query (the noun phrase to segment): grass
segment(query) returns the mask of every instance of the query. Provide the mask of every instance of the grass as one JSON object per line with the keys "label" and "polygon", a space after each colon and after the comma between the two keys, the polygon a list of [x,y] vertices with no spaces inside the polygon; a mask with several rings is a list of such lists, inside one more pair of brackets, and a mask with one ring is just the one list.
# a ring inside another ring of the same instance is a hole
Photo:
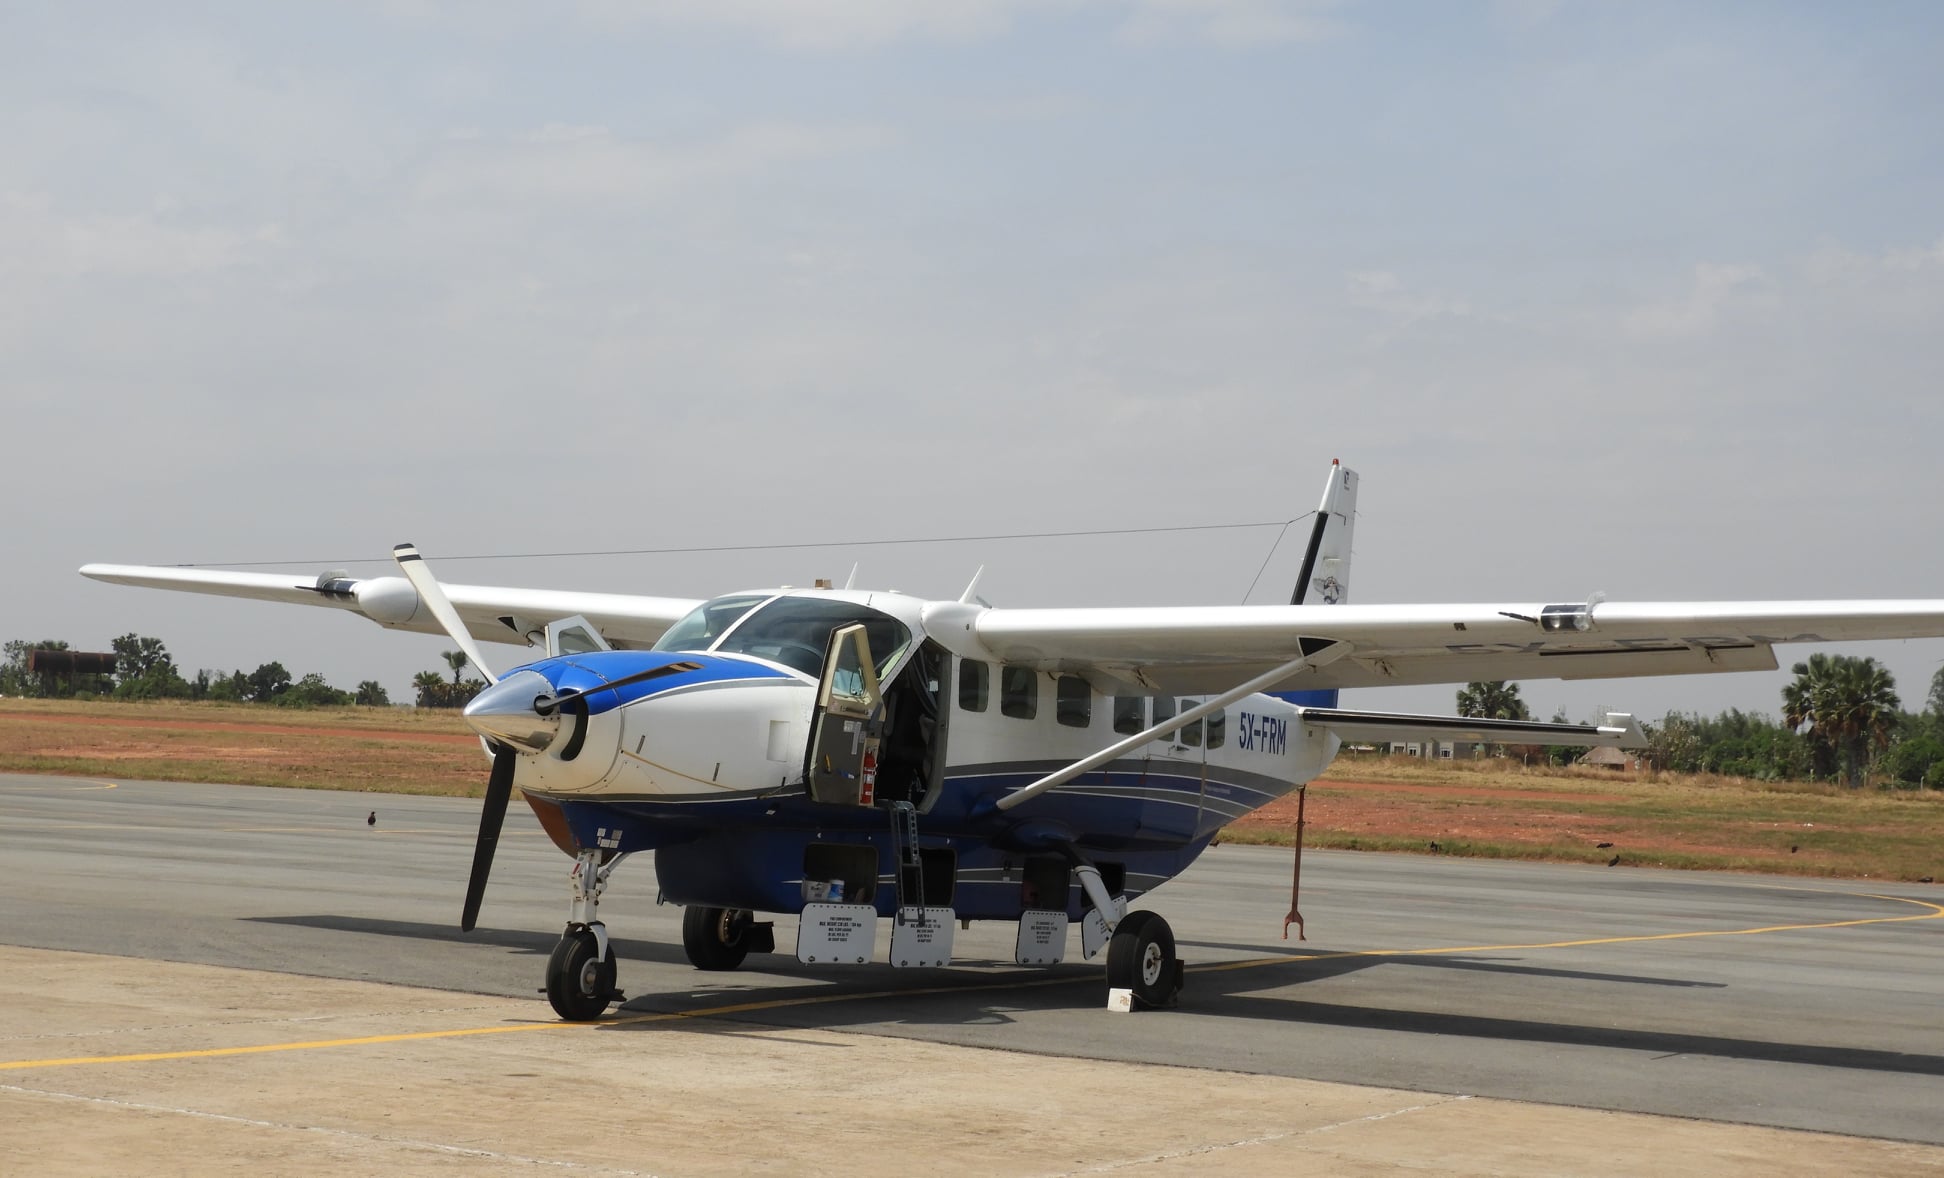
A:
{"label": "grass", "polygon": [[[1429,762],[1408,758],[1344,757],[1308,789],[1308,846],[1595,863],[1619,856],[1620,865],[1775,872],[1811,876],[1915,880],[1944,875],[1944,791],[1856,790],[1825,784],[1759,782],[1703,775],[1635,774],[1506,762]],[[489,764],[456,712],[387,708],[291,709],[189,702],[85,702],[0,699],[0,771],[462,796],[482,794]],[[1224,841],[1288,845],[1294,839],[1295,806],[1287,800],[1243,819],[1223,833]]]}
{"label": "grass", "polygon": [[137,702],[83,702],[8,699],[0,702],[0,771],[478,797],[483,791],[489,766],[479,745],[456,713],[389,708],[294,709],[175,701]]}
{"label": "grass", "polygon": [[[1760,782],[1713,776],[1517,766],[1502,762],[1427,764],[1403,758],[1341,760],[1309,788],[1307,843],[1314,846],[1603,863],[1617,856],[1621,865],[1774,872],[1799,875],[1916,880],[1944,875],[1944,792],[1847,788],[1825,784]],[[1242,820],[1223,834],[1232,841],[1277,844],[1293,842],[1293,803],[1283,802]]]}

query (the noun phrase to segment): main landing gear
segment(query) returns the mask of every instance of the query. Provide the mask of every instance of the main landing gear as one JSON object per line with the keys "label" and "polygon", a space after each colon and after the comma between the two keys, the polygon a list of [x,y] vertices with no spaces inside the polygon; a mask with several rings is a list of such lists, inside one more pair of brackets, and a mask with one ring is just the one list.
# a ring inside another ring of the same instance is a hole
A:
{"label": "main landing gear", "polygon": [[604,1013],[610,1004],[626,999],[616,987],[616,964],[603,923],[597,917],[598,900],[610,874],[626,855],[616,855],[603,864],[601,850],[582,849],[571,876],[574,892],[569,922],[548,963],[545,989],[551,1006],[563,1020],[578,1022],[592,1021]]}
{"label": "main landing gear", "polygon": [[1107,947],[1106,976],[1109,989],[1130,989],[1137,1006],[1162,1007],[1173,1005],[1183,984],[1184,966],[1177,953],[1170,925],[1158,914],[1147,910],[1136,910],[1128,913],[1116,926]]}
{"label": "main landing gear", "polygon": [[739,967],[755,942],[753,913],[745,910],[697,906],[688,906],[683,913],[683,946],[687,957],[696,968],[707,971],[729,971]]}

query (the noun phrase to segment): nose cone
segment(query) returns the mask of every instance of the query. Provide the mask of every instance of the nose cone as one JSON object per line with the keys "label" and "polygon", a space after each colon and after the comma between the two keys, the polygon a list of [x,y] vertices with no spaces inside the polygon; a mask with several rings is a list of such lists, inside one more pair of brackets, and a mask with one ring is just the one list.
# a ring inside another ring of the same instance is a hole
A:
{"label": "nose cone", "polygon": [[553,685],[542,675],[533,671],[518,671],[479,692],[464,708],[463,717],[474,730],[487,739],[531,753],[543,752],[557,736],[560,716],[556,711],[543,715],[535,708],[536,699],[553,695]]}

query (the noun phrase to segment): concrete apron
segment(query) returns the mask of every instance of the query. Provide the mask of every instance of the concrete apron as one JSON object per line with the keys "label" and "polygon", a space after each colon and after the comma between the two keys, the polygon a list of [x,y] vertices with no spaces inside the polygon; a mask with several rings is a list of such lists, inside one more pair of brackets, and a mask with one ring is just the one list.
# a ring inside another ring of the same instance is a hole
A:
{"label": "concrete apron", "polygon": [[[1193,1069],[1043,1057],[836,1031],[759,1029],[720,1019],[617,1018],[597,1028],[556,1024],[544,1002],[62,952],[0,947],[0,1175],[90,1175],[559,1173],[668,1175],[958,1175],[1387,1173],[1405,1169],[1444,1174],[1654,1173],[1659,1175],[1936,1174],[1944,1165],[1940,1147]],[[1101,1014],[1103,1035],[1121,1018],[1192,1016]]]}

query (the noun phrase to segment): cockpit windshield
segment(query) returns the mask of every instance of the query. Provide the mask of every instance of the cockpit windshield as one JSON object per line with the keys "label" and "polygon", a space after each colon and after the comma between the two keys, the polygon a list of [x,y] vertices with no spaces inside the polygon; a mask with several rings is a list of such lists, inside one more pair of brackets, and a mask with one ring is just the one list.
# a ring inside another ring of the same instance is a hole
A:
{"label": "cockpit windshield", "polygon": [[676,633],[694,624],[691,632],[699,636],[708,622],[696,622],[697,617],[719,606],[728,622],[707,631],[716,636],[707,649],[719,653],[747,654],[786,665],[815,677],[821,675],[831,635],[840,627],[853,623],[863,623],[879,678],[887,679],[911,643],[909,630],[894,618],[856,603],[820,597],[782,596],[750,612],[750,606],[765,599],[758,597],[725,598],[705,604],[666,633],[655,649],[699,649],[699,644]]}
{"label": "cockpit windshield", "polygon": [[754,606],[767,599],[766,595],[747,594],[717,598],[703,603],[668,629],[654,645],[653,649],[660,651],[705,651]]}

